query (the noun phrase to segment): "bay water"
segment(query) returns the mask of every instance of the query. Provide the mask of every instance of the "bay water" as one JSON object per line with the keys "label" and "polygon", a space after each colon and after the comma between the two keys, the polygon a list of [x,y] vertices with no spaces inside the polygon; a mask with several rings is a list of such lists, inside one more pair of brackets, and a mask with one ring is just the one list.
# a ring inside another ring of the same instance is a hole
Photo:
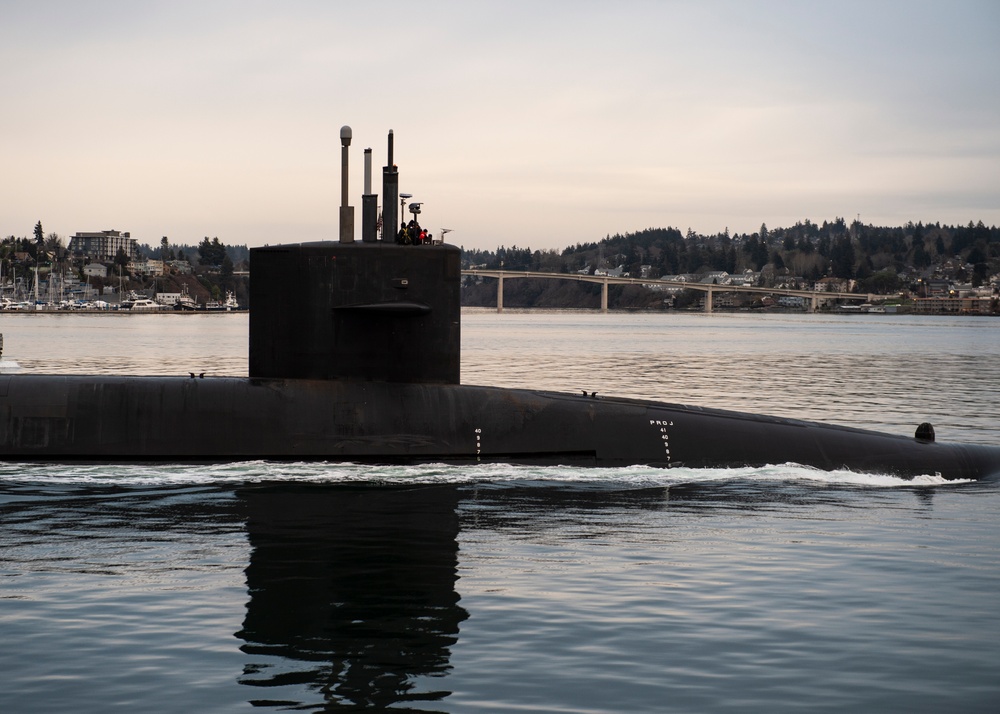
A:
{"label": "bay water", "polygon": [[[906,481],[886,476],[821,472],[788,463],[753,469],[662,469],[239,462],[213,465],[0,463],[0,712],[434,711],[439,712],[600,712],[999,711],[1000,698],[1000,488],[995,481],[951,483],[929,476]],[[934,424],[939,440],[1000,445],[1000,321],[990,318],[875,315],[646,314],[464,311],[462,382],[626,396],[796,417],[909,435],[924,420]],[[0,314],[5,359],[32,373],[246,375],[246,314],[166,315]]]}

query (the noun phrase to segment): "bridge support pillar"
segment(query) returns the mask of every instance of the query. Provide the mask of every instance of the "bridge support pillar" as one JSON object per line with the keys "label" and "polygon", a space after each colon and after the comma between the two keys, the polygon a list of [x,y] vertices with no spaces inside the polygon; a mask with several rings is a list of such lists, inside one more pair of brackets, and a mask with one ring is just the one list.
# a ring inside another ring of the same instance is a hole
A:
{"label": "bridge support pillar", "polygon": [[811,295],[809,312],[813,313],[817,312],[819,304],[819,300],[818,296],[814,294],[815,295]]}
{"label": "bridge support pillar", "polygon": [[497,300],[497,313],[503,313],[503,298],[504,278],[502,275],[498,277]]}
{"label": "bridge support pillar", "polygon": [[601,313],[608,313],[608,281],[606,277],[602,283],[601,306]]}
{"label": "bridge support pillar", "polygon": [[713,291],[711,287],[706,290],[705,303],[705,313],[709,314],[713,312]]}

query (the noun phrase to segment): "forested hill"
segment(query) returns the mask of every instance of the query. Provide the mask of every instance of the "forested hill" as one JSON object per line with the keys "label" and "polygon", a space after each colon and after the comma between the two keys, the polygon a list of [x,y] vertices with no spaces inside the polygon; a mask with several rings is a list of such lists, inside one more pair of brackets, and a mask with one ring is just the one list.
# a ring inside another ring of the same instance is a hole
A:
{"label": "forested hill", "polygon": [[[761,284],[794,276],[806,282],[828,277],[855,280],[859,292],[896,292],[920,277],[944,276],[979,287],[1000,271],[1000,229],[971,221],[965,226],[913,223],[895,227],[868,225],[839,218],[819,224],[806,220],[787,228],[769,228],[765,225],[752,234],[730,234],[728,230],[711,236],[669,227],[608,236],[598,242],[580,243],[560,251],[501,246],[494,251],[463,250],[463,267],[554,272],[616,271],[635,277],[656,277],[724,271],[733,274],[748,271],[761,272]],[[563,281],[547,281],[553,285],[533,288],[535,295],[512,295],[516,302],[526,301],[528,305],[558,307],[558,302],[575,300],[571,295],[555,296],[556,291],[564,293],[593,290],[586,287],[555,287]],[[478,304],[477,290],[466,290],[465,304]],[[489,304],[489,291],[482,290],[482,303]],[[529,291],[527,285],[514,288],[515,292]],[[637,306],[644,302],[637,291]]]}

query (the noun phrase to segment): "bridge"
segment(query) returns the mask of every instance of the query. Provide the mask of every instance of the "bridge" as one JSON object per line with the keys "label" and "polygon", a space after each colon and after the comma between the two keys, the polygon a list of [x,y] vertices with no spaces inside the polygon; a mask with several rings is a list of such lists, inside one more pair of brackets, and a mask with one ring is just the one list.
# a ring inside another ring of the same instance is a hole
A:
{"label": "bridge", "polygon": [[515,271],[476,269],[462,269],[462,275],[494,278],[498,280],[497,297],[497,312],[503,312],[503,288],[505,280],[525,278],[569,280],[581,282],[598,283],[602,285],[601,304],[601,312],[608,312],[608,285],[639,285],[649,287],[659,286],[697,290],[705,292],[705,313],[713,312],[713,295],[717,292],[736,292],[794,296],[801,297],[808,300],[809,312],[814,312],[818,309],[820,300],[842,299],[870,302],[877,296],[870,294],[866,294],[742,286],[724,285],[664,280],[569,273],[556,273],[529,271]]}

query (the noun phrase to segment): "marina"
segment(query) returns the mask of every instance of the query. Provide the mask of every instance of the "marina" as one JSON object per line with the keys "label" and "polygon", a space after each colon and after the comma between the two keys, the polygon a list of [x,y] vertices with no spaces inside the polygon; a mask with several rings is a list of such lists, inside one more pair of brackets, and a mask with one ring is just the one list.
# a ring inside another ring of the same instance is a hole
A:
{"label": "marina", "polygon": [[0,312],[10,312],[50,314],[70,312],[80,314],[84,313],[111,314],[161,313],[172,311],[188,313],[195,312],[235,312],[243,309],[230,291],[223,301],[210,301],[203,304],[197,304],[184,293],[169,302],[139,296],[133,293],[119,302],[108,302],[103,300],[87,301],[36,302],[7,300],[0,302]]}

